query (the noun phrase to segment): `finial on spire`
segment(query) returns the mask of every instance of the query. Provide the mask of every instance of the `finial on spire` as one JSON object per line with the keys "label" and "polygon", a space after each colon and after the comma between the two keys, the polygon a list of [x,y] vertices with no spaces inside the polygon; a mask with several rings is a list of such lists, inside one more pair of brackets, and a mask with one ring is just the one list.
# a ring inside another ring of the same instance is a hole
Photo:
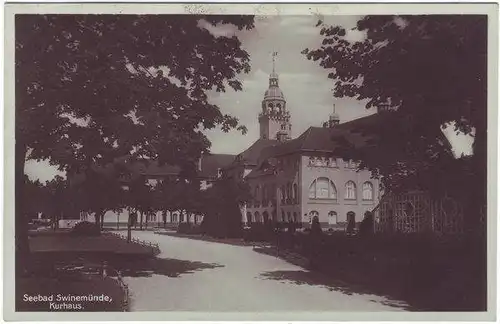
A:
{"label": "finial on spire", "polygon": [[276,57],[278,54],[278,52],[274,51],[272,54],[273,58],[272,59],[273,64],[272,67],[272,72],[275,73],[275,63]]}
{"label": "finial on spire", "polygon": [[333,112],[335,115],[336,111],[336,106],[334,102],[333,107]]}

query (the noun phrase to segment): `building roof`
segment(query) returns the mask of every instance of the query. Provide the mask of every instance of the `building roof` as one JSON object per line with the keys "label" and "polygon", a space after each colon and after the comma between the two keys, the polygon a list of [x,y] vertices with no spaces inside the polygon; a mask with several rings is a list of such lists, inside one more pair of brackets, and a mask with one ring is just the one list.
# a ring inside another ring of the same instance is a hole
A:
{"label": "building roof", "polygon": [[241,165],[241,164],[254,166],[257,165],[263,149],[275,146],[280,143],[278,140],[270,139],[264,139],[260,138],[251,145],[251,146],[241,153],[237,155],[232,164],[233,165]]}
{"label": "building roof", "polygon": [[332,152],[336,147],[335,143],[339,146],[342,144],[348,144],[357,148],[365,147],[371,145],[375,136],[371,134],[366,134],[362,132],[363,126],[378,123],[381,117],[380,115],[377,114],[353,120],[352,121],[337,125],[331,128],[323,127],[310,127],[298,137],[294,139],[281,144],[265,148],[262,152],[261,159],[266,159],[273,156],[278,156],[285,155],[297,152],[311,151],[322,152]]}
{"label": "building roof", "polygon": [[[235,155],[225,154],[210,154],[204,154],[201,159],[201,168],[198,172],[198,175],[203,178],[208,178],[217,177],[219,169],[221,169],[229,165],[234,159]],[[181,171],[181,167],[166,164],[161,166],[155,161],[151,161],[147,166],[140,163],[140,173],[147,176],[159,176],[178,175]]]}
{"label": "building roof", "polygon": [[199,174],[201,177],[208,178],[217,177],[219,169],[222,169],[226,167],[231,164],[235,157],[235,155],[227,154],[207,154],[202,157],[201,164],[201,170]]}
{"label": "building roof", "polygon": [[277,99],[280,100],[284,100],[284,96],[282,91],[279,87],[273,86],[269,87],[265,92],[264,97],[265,100]]}

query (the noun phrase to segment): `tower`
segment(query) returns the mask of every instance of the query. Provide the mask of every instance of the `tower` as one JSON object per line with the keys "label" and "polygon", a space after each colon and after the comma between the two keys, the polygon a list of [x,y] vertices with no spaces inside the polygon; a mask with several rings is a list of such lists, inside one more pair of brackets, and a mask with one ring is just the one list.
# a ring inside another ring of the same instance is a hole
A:
{"label": "tower", "polygon": [[339,124],[340,120],[338,113],[336,113],[336,107],[334,103],[333,105],[333,113],[329,115],[329,120],[322,125],[325,127],[331,128]]}
{"label": "tower", "polygon": [[287,140],[291,138],[291,133],[290,114],[286,107],[286,101],[282,92],[279,86],[279,79],[278,75],[275,71],[275,59],[277,55],[277,52],[273,52],[273,67],[272,72],[269,77],[269,86],[264,95],[264,98],[262,102],[262,110],[259,115],[260,133],[260,139],[277,139],[281,141]]}

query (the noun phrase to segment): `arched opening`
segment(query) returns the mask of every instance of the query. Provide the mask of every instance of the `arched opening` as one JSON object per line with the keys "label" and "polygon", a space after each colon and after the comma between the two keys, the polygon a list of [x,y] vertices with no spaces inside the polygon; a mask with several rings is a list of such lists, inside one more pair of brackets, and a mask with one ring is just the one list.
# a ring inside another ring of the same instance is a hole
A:
{"label": "arched opening", "polygon": [[337,191],[333,181],[325,177],[316,178],[312,183],[309,188],[309,198],[314,199],[337,199]]}
{"label": "arched opening", "polygon": [[328,224],[331,225],[336,225],[338,221],[338,217],[337,212],[333,211],[330,211],[328,214]]}
{"label": "arched opening", "polygon": [[267,224],[269,221],[269,215],[267,211],[264,211],[263,216],[263,222]]}
{"label": "arched opening", "polygon": [[255,215],[255,220],[254,218],[255,222],[259,223],[260,221],[261,223],[260,214],[260,213],[256,211],[254,215]]}
{"label": "arched opening", "polygon": [[311,224],[313,220],[314,217],[317,217],[319,220],[319,214],[318,212],[313,210],[314,211],[310,211],[309,214],[309,223]]}
{"label": "arched opening", "polygon": [[355,232],[356,224],[355,218],[355,214],[353,211],[349,211],[347,214],[347,226],[346,230],[348,234],[352,234]]}
{"label": "arched opening", "polygon": [[356,186],[354,182],[352,181],[348,181],[345,186],[345,199],[350,200],[355,200],[356,198]]}
{"label": "arched opening", "polygon": [[373,185],[372,183],[367,181],[363,183],[362,191],[363,195],[363,200],[373,200]]}
{"label": "arched opening", "polygon": [[252,213],[251,212],[247,212],[246,214],[247,220],[246,220],[248,224],[251,224],[253,221],[252,217]]}

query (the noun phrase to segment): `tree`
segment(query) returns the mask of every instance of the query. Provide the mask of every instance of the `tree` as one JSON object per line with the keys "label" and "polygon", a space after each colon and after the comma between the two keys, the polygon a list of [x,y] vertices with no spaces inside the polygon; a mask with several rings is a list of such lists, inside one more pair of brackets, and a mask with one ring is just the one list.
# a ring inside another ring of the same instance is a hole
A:
{"label": "tree", "polygon": [[45,188],[44,187],[46,193],[47,201],[49,205],[48,212],[52,220],[53,225],[53,229],[56,230],[59,225],[59,221],[65,213],[71,213],[70,197],[68,194],[68,182],[61,176],[57,175],[54,179],[46,183]]}
{"label": "tree", "polygon": [[238,237],[241,233],[242,228],[241,215],[241,206],[251,200],[251,191],[248,183],[240,180],[238,181],[224,177],[215,181],[212,187],[203,192],[202,196],[204,217],[201,226],[207,234],[218,237]]}
{"label": "tree", "polygon": [[[361,166],[370,169],[376,176],[381,175],[386,189],[422,188],[440,194],[454,192],[457,199],[466,202],[467,216],[477,219],[478,210],[486,204],[486,137],[487,35],[487,17],[470,15],[367,16],[358,21],[356,30],[365,33],[364,40],[351,42],[346,37],[347,32],[343,27],[322,25],[320,32],[324,37],[322,46],[317,49],[303,51],[307,58],[319,62],[320,66],[330,71],[328,77],[334,81],[334,95],[338,97],[351,97],[367,101],[366,107],[385,108],[385,113],[379,117],[384,121],[376,125],[363,125],[358,131],[377,135],[371,142],[371,149],[357,152],[348,147],[342,150],[363,161]],[[473,157],[456,159],[450,155],[450,148],[443,140],[442,127],[453,123],[456,131],[474,136]],[[459,192],[453,186],[457,185],[457,173],[442,172],[447,169],[460,171],[460,188],[469,188]]]}
{"label": "tree", "polygon": [[69,173],[92,173],[92,165],[106,165],[118,157],[130,154],[134,157],[145,157],[174,165],[185,166],[185,173],[192,174],[198,157],[211,146],[203,133],[204,129],[219,127],[226,131],[235,128],[245,131],[236,118],[223,114],[217,106],[209,103],[207,90],[225,91],[227,86],[235,90],[241,90],[241,83],[237,78],[238,74],[250,70],[248,53],[242,49],[238,37],[216,37],[200,26],[202,20],[212,24],[234,24],[240,29],[253,27],[253,16],[140,15],[16,15],[15,27],[16,31],[16,128],[15,132],[16,206],[16,252],[28,253],[26,225],[22,220],[24,165],[26,159],[46,159]]}
{"label": "tree", "polygon": [[186,214],[188,215],[187,223],[189,220],[189,214],[201,214],[203,210],[203,204],[199,180],[195,179],[188,179],[180,177],[177,177],[172,179],[163,179],[154,189],[151,203],[153,207],[153,210],[162,211],[164,218],[164,225],[166,224],[166,220],[165,216],[167,211],[179,211],[181,215]]}
{"label": "tree", "polygon": [[130,196],[124,195],[123,188],[124,179],[135,179],[138,175],[125,159],[121,158],[102,166],[95,164],[90,166],[87,171],[76,174],[68,174],[70,185],[67,191],[68,200],[73,201],[73,212],[82,212],[93,213],[97,228],[102,229],[103,225],[104,216],[107,211],[113,211],[118,212],[126,206]]}

